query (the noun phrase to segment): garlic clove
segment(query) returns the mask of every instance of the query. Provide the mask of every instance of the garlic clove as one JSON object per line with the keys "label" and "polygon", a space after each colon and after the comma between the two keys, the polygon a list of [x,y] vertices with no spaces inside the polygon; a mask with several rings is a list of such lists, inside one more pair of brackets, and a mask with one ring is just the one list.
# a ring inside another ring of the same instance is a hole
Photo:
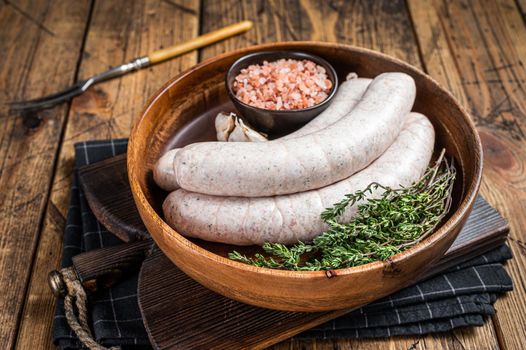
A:
{"label": "garlic clove", "polygon": [[269,140],[262,134],[256,131],[245,124],[241,118],[236,118],[236,127],[242,129],[244,134],[246,135],[247,141],[252,142],[264,142]]}
{"label": "garlic clove", "polygon": [[236,125],[228,138],[228,142],[248,142],[250,141],[247,136],[243,129],[243,128],[238,125]]}
{"label": "garlic clove", "polygon": [[231,133],[235,127],[235,120],[236,116],[233,112],[228,114],[221,112],[216,116],[215,120],[216,136],[218,141],[227,141]]}
{"label": "garlic clove", "polygon": [[255,130],[234,113],[219,112],[215,120],[216,136],[218,141],[239,142],[261,142],[268,141],[266,135]]}

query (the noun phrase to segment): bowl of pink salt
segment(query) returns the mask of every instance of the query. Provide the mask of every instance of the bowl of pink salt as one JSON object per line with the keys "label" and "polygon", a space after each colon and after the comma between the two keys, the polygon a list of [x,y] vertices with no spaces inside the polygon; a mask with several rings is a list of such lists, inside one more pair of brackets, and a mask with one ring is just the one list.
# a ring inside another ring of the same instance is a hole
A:
{"label": "bowl of pink salt", "polygon": [[328,107],[336,93],[338,82],[336,71],[325,59],[308,53],[291,51],[266,51],[250,54],[242,57],[232,64],[226,75],[226,87],[229,95],[239,113],[251,124],[260,130],[275,135],[281,135],[294,131],[307,123]]}

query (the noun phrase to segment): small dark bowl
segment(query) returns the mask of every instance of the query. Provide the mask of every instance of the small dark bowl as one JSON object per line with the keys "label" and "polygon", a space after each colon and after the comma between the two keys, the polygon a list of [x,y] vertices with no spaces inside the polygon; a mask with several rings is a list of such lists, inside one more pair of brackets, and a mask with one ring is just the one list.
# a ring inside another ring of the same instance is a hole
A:
{"label": "small dark bowl", "polygon": [[[225,82],[228,93],[239,113],[250,123],[259,130],[266,132],[272,135],[281,135],[294,131],[307,123],[327,108],[330,104],[332,99],[336,93],[338,85],[338,80],[336,71],[326,60],[320,57],[309,53],[290,51],[265,51],[246,55],[240,58],[232,64],[227,73]],[[244,103],[237,98],[232,90],[232,86],[235,78],[242,69],[254,64],[260,64],[264,61],[274,61],[282,58],[302,60],[307,59],[325,68],[327,73],[328,78],[333,84],[327,98],[318,104],[308,108],[293,110],[272,110],[255,107]]]}

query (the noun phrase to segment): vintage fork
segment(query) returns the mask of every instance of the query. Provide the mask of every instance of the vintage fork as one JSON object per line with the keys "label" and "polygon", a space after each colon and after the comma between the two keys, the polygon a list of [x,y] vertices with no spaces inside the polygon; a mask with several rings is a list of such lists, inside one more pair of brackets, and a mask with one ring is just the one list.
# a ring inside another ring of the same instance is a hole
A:
{"label": "vintage fork", "polygon": [[188,41],[163,49],[155,51],[146,56],[136,58],[129,62],[118,66],[84,80],[79,81],[70,87],[59,92],[43,97],[35,99],[22,101],[14,101],[9,103],[11,111],[26,111],[49,108],[57,104],[68,101],[70,99],[83,93],[93,85],[106,80],[123,75],[129,72],[153,65],[196,49],[203,47],[249,30],[253,25],[251,21],[242,21],[203,35]]}

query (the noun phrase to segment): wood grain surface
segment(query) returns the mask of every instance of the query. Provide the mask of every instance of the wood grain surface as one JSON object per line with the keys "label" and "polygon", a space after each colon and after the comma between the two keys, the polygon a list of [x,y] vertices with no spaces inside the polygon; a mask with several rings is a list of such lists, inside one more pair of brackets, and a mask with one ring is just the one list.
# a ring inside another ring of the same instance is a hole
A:
{"label": "wood grain surface", "polygon": [[[198,55],[194,52],[154,67],[100,84],[73,101],[58,157],[57,169],[53,179],[48,207],[44,217],[40,243],[37,251],[25,308],[22,317],[17,345],[19,349],[42,348],[54,348],[51,339],[51,326],[54,310],[54,301],[48,290],[46,277],[49,270],[59,266],[61,238],[64,228],[72,174],[74,143],[90,139],[101,139],[127,137],[131,129],[133,122],[146,100],[167,78],[195,64]],[[96,1],[93,6],[80,66],[79,77],[85,77],[161,47],[192,38],[198,34],[198,1],[187,1],[180,7],[164,1],[150,1],[132,2],[122,1]]]}
{"label": "wood grain surface", "polygon": [[[511,231],[509,242],[515,257],[507,267],[515,283],[515,291],[496,302],[496,309],[500,311],[493,318],[494,331],[502,349],[519,349],[524,347],[524,340],[515,335],[526,333],[526,293],[524,281],[526,274],[526,252],[524,242],[526,238],[526,191],[525,187],[526,145],[525,127],[526,123],[526,73],[523,54],[526,43],[526,31],[514,1],[479,1],[445,2],[428,0],[424,1],[409,1],[412,16],[415,20],[415,31],[423,34],[419,38],[421,47],[427,47],[423,52],[423,59],[429,73],[457,94],[461,99],[479,127],[485,155],[485,170],[481,192],[505,217],[510,218]],[[434,49],[434,42],[442,43]]]}
{"label": "wood grain surface", "polygon": [[[525,170],[526,166],[524,62],[526,4],[525,0],[449,1],[416,0],[400,1],[358,1],[274,0],[242,1],[186,0],[111,1],[91,0],[68,2],[45,0],[0,1],[0,124],[0,248],[0,308],[0,348],[53,348],[50,338],[54,301],[45,284],[47,272],[58,266],[72,169],[73,142],[89,139],[126,136],[143,102],[159,85],[182,69],[191,66],[199,57],[206,58],[233,49],[267,41],[309,39],[348,43],[381,50],[422,68],[454,93],[477,121],[483,136],[486,168],[482,194],[511,221],[511,245],[516,257],[508,267],[517,289],[496,304],[498,314],[483,327],[418,338],[409,337],[383,340],[285,342],[276,349],[508,349],[522,349],[526,330],[526,289],[523,281],[526,274],[526,216]],[[70,111],[64,106],[25,117],[8,114],[3,102],[49,93],[72,82],[76,76],[84,77],[127,59],[242,19],[253,19],[257,25],[250,33],[150,69],[99,85],[88,94],[74,100]]]}
{"label": "wood grain surface", "polygon": [[[111,232],[125,242],[147,239],[151,237],[143,224],[134,202],[128,180],[128,174],[126,164],[126,154],[118,155],[97,163],[84,166],[79,169],[79,179],[82,185],[82,188],[90,207],[100,222]],[[107,188],[112,188],[112,191],[108,191]]]}
{"label": "wood grain surface", "polygon": [[[0,311],[0,348],[5,349],[11,348],[15,341],[36,246],[39,241],[41,224],[44,211],[53,209],[48,207],[49,186],[54,174],[56,154],[61,142],[61,134],[65,123],[68,106],[64,105],[45,111],[20,115],[9,113],[5,102],[51,93],[65,85],[72,83],[76,79],[77,64],[83,43],[83,38],[90,8],[89,1],[80,1],[70,4],[59,1],[17,1],[0,3],[0,189]],[[58,258],[61,254],[57,249],[53,252]],[[50,319],[46,319],[48,334]],[[41,317],[40,313],[33,317]]]}

